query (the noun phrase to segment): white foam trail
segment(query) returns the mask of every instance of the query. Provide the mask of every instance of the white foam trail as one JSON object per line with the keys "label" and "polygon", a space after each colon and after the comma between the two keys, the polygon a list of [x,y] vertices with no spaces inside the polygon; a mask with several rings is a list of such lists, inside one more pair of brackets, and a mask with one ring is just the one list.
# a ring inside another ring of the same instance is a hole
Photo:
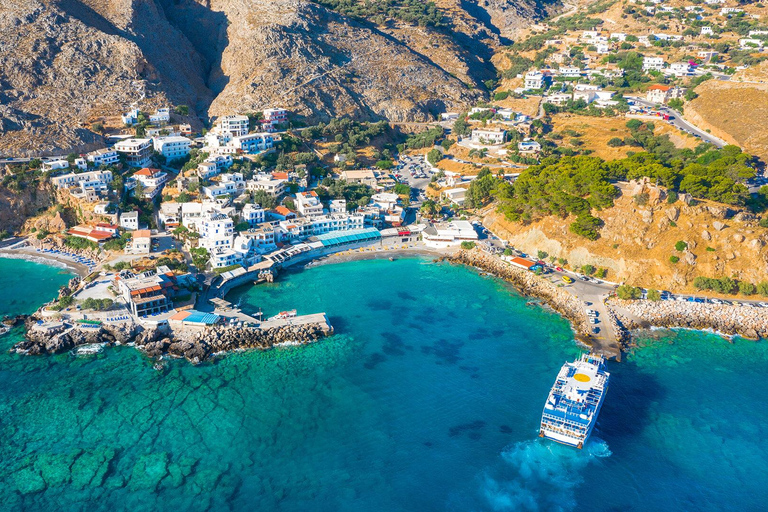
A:
{"label": "white foam trail", "polygon": [[576,509],[575,491],[583,481],[582,471],[596,459],[610,456],[611,452],[604,441],[592,437],[582,451],[539,438],[518,443],[505,449],[501,455],[503,463],[495,475],[485,474],[482,483],[482,494],[490,510],[503,512],[510,511],[570,511]]}

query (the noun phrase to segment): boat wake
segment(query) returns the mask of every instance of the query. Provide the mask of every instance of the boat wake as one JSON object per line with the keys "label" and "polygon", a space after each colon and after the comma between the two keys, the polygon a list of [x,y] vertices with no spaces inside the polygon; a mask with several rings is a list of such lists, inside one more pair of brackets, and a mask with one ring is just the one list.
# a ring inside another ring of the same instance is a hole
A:
{"label": "boat wake", "polygon": [[506,448],[501,455],[502,462],[492,475],[490,471],[483,475],[481,493],[489,509],[496,511],[570,511],[576,508],[575,490],[583,483],[582,473],[589,464],[611,455],[607,443],[593,436],[582,451],[541,439],[520,442]]}

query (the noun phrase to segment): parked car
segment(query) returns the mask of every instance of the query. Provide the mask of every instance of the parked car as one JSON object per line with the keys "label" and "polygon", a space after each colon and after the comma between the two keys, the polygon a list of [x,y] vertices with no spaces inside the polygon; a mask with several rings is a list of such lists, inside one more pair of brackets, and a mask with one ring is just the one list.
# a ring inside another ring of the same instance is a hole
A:
{"label": "parked car", "polygon": [[562,276],[562,279],[565,283],[570,284],[574,282],[573,279],[568,276]]}

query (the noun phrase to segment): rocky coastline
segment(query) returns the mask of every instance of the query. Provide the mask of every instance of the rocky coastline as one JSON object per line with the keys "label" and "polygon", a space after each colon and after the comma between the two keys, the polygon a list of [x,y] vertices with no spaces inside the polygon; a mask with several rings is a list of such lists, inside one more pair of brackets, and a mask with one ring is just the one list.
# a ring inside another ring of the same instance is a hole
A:
{"label": "rocky coastline", "polygon": [[763,308],[745,306],[709,304],[690,302],[664,301],[627,301],[613,298],[608,301],[609,307],[614,311],[622,325],[627,329],[646,329],[651,327],[678,328],[701,330],[710,330],[729,336],[737,335],[750,339],[768,338],[768,312]]}
{"label": "rocky coastline", "polygon": [[219,326],[198,330],[187,329],[173,330],[166,328],[145,328],[137,324],[102,324],[97,327],[68,327],[54,333],[34,328],[37,318],[33,315],[26,319],[26,339],[13,346],[11,352],[28,355],[59,354],[84,345],[105,343],[110,346],[132,344],[149,356],[158,358],[164,356],[184,358],[194,363],[200,363],[219,354],[248,349],[268,349],[281,345],[311,343],[331,334],[333,330],[329,324],[313,323],[266,328],[252,327]]}
{"label": "rocky coastline", "polygon": [[[607,313],[602,320],[611,324],[622,351],[632,345],[632,331],[653,328],[680,328],[711,331],[727,336],[737,335],[754,340],[768,337],[768,312],[763,308],[737,305],[711,304],[692,302],[636,300],[628,301],[612,297],[605,301]],[[591,347],[593,339],[589,332],[589,326],[581,301],[573,295],[531,272],[508,264],[497,257],[477,249],[462,250],[454,255],[440,259],[455,263],[476,267],[510,282],[524,295],[538,298],[572,323],[578,342]]]}
{"label": "rocky coastline", "polygon": [[543,279],[530,271],[512,266],[496,257],[477,249],[462,250],[444,259],[452,263],[461,264],[476,267],[510,282],[524,295],[540,299],[547,305],[570,321],[575,331],[579,341],[589,345],[590,341],[589,326],[583,306],[580,300],[566,291]]}

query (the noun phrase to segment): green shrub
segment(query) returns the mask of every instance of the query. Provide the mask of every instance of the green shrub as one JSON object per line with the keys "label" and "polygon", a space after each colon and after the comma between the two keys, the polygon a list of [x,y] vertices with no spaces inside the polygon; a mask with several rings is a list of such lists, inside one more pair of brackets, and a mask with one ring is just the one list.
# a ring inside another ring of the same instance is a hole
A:
{"label": "green shrub", "polygon": [[599,231],[602,221],[589,213],[585,213],[578,216],[576,220],[569,226],[569,230],[577,235],[582,236],[590,240],[597,240],[600,236]]}
{"label": "green shrub", "polygon": [[739,282],[738,285],[739,292],[744,295],[753,295],[756,291],[756,287],[754,284],[746,282]]}
{"label": "green shrub", "polygon": [[675,256],[676,255],[671,255],[669,258],[670,262],[674,264],[678,263],[679,261],[679,257]]}
{"label": "green shrub", "polygon": [[473,242],[469,241],[465,241],[461,243],[461,248],[466,250],[470,250],[474,248],[476,244]]}
{"label": "green shrub", "polygon": [[675,249],[679,252],[681,252],[687,249],[688,248],[688,244],[686,242],[682,241],[677,241],[675,245]]}
{"label": "green shrub", "polygon": [[639,288],[628,285],[620,285],[617,289],[617,295],[620,299],[627,300],[631,300],[638,299],[642,296],[642,292]]}
{"label": "green shrub", "polygon": [[660,292],[657,290],[653,289],[649,289],[647,293],[647,299],[653,301],[659,301],[661,298]]}

